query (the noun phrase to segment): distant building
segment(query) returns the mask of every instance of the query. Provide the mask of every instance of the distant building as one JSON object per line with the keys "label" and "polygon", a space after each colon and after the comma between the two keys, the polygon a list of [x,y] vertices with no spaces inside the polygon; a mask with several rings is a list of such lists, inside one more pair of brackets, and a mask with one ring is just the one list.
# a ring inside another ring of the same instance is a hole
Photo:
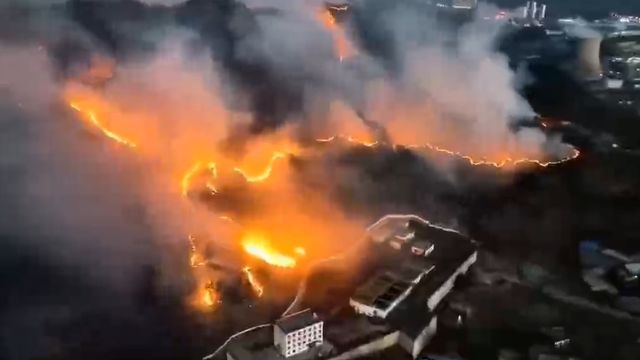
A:
{"label": "distant building", "polygon": [[522,17],[519,22],[525,25],[539,25],[545,20],[547,8],[547,4],[539,4],[535,1],[527,1],[524,7]]}
{"label": "distant building", "polygon": [[316,314],[309,309],[302,311],[277,320],[274,326],[274,344],[281,354],[287,358],[298,354],[307,350],[312,346],[320,345],[323,341],[323,323]]}
{"label": "distant building", "polygon": [[605,77],[608,79],[609,87],[635,87],[640,88],[640,30],[634,30],[630,31],[623,31],[607,34],[602,41],[600,51],[600,56]]}

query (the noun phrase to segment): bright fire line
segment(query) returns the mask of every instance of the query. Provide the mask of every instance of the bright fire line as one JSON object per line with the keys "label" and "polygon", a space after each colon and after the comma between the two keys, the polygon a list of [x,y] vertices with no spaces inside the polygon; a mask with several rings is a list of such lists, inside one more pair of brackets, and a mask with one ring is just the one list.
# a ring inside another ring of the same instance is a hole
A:
{"label": "bright fire line", "polygon": [[288,268],[293,268],[296,264],[296,260],[289,256],[280,253],[271,248],[260,240],[249,237],[242,242],[243,249],[249,254],[260,259],[268,264],[279,267]]}
{"label": "bright fire line", "polygon": [[108,129],[99,119],[95,112],[88,110],[84,110],[81,106],[74,102],[70,102],[70,107],[84,115],[88,118],[91,123],[101,131],[104,135],[113,140],[119,143],[127,146],[133,148],[138,147],[135,143],[127,139],[122,136],[117,134],[111,130]]}
{"label": "bright fire line", "polygon": [[258,297],[262,296],[264,292],[264,288],[259,282],[253,273],[251,267],[247,266],[242,269],[245,274],[249,283],[254,291]]}
{"label": "bright fire line", "polygon": [[257,175],[253,176],[248,175],[245,171],[238,167],[235,167],[233,170],[243,176],[247,182],[252,183],[261,182],[269,178],[272,172],[274,164],[277,160],[285,158],[287,154],[280,152],[275,152],[270,159],[267,167],[262,172]]}
{"label": "bright fire line", "polygon": [[202,162],[198,162],[192,166],[182,177],[181,184],[181,192],[183,196],[187,196],[190,185],[191,179],[202,167]]}
{"label": "bright fire line", "polygon": [[[477,166],[489,166],[501,168],[523,164],[534,164],[543,167],[547,167],[553,165],[558,165],[577,158],[580,156],[580,151],[574,148],[569,156],[555,161],[543,161],[535,159],[525,158],[515,159],[508,157],[500,161],[492,161],[485,158],[475,158],[469,155],[437,146],[427,142],[421,145],[417,144],[405,145],[397,144],[391,145],[394,147],[404,147],[408,149],[417,149],[424,148],[441,153],[467,161],[470,165]],[[315,140],[320,143],[329,143],[341,139],[366,147],[371,147],[388,145],[382,142],[367,142],[359,140],[347,135],[335,135],[328,138],[319,138]]]}

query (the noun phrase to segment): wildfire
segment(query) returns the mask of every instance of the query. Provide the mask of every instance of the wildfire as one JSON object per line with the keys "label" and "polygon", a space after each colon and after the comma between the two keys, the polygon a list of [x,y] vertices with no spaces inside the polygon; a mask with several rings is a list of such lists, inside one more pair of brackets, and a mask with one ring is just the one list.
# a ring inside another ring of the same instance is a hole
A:
{"label": "wildfire", "polygon": [[[205,183],[205,187],[213,194],[218,193],[218,189],[214,181],[218,178],[218,173],[216,164],[212,162],[206,164],[203,162],[196,162],[182,175],[180,184],[181,188],[181,192],[183,196],[187,196],[192,184],[193,178],[200,174],[205,168],[208,169],[212,178]],[[285,158],[288,154],[281,152],[274,152],[266,168],[256,175],[249,175],[246,171],[239,167],[234,167],[233,170],[244,178],[246,182],[253,183],[262,182],[268,179],[271,175],[274,166],[277,160]]]}
{"label": "wildfire", "polygon": [[[525,164],[532,164],[543,167],[560,164],[577,158],[581,153],[574,148],[567,157],[553,161],[545,161],[527,158],[513,158],[508,156],[498,160],[493,160],[485,158],[477,158],[470,155],[438,146],[431,143],[404,145],[405,148],[416,149],[424,148],[458,158],[465,161],[474,166],[490,166],[498,168],[510,167]],[[81,105],[79,101],[70,101],[69,106],[83,115],[92,124],[96,127],[107,137],[123,145],[133,148],[137,146],[134,142],[122,136],[107,128],[97,115],[96,111]],[[250,175],[239,166],[232,169],[242,175],[247,182],[254,183],[264,181],[270,177],[274,166],[277,161],[286,157],[289,153],[275,151],[271,157],[267,166],[263,171],[255,175]],[[181,178],[181,192],[183,196],[187,195],[192,178],[206,166],[215,180],[217,176],[217,168],[215,163],[196,162]],[[355,138],[349,135],[335,135],[328,138],[319,138],[315,141],[322,143],[331,142],[337,139],[343,139],[351,143],[369,147],[384,145],[376,141],[366,141]],[[209,181],[205,186],[214,194],[219,191],[213,182]],[[334,24],[335,20],[327,9],[325,17],[329,17],[332,21],[326,20],[325,24]]]}
{"label": "wildfire", "polygon": [[183,175],[181,183],[181,191],[183,196],[186,196],[188,192],[190,185],[191,180],[194,175],[200,171],[202,167],[202,163],[199,162],[195,164]]}
{"label": "wildfire", "polygon": [[257,175],[253,176],[248,175],[245,171],[238,167],[235,167],[233,170],[243,176],[247,182],[253,183],[257,182],[261,182],[269,178],[271,174],[274,165],[277,160],[285,158],[287,154],[280,152],[275,152],[272,156],[266,168],[262,172]]}
{"label": "wildfire", "polygon": [[217,290],[214,281],[208,281],[205,285],[203,289],[201,300],[204,305],[210,308],[215,308],[220,302],[220,295]]}
{"label": "wildfire", "polygon": [[242,269],[245,274],[249,283],[254,291],[258,297],[262,296],[264,292],[264,288],[263,287],[259,282],[253,273],[251,267],[247,266]]}
{"label": "wildfire", "polygon": [[[269,199],[284,202],[298,202],[293,206],[286,204],[273,210],[273,214],[265,214],[251,225],[253,229],[271,229],[264,232],[265,236],[254,233],[246,233],[240,243],[245,253],[275,267],[293,268],[307,262],[307,251],[315,256],[332,250],[315,245],[321,243],[316,239],[328,238],[334,228],[328,229],[324,232],[316,231],[312,238],[308,237],[309,229],[314,229],[329,222],[323,217],[316,214],[332,214],[331,211],[318,211],[319,203],[324,205],[323,201],[312,202],[307,198],[295,199],[287,193],[283,194],[277,186],[273,186],[275,190]],[[218,181],[226,175],[234,172],[240,174],[247,183],[257,183],[267,181],[272,175],[276,163],[304,149],[292,148],[279,143],[268,142],[265,149],[256,147],[250,149],[259,156],[260,162],[253,161],[233,162],[227,158],[213,156],[209,148],[201,152],[186,154],[183,158],[199,160],[187,168],[183,162],[175,167],[185,172],[173,179],[172,187],[180,187],[181,195],[188,197],[190,189],[203,185],[213,194],[217,194],[220,189]],[[518,158],[513,155],[495,159],[480,158],[445,148],[429,143],[410,145],[393,144],[356,138],[351,135],[335,135],[330,137],[316,139],[316,143],[329,143],[340,140],[359,146],[372,147],[384,146],[414,149],[426,149],[465,161],[474,166],[490,166],[498,168],[516,166],[520,164],[533,164],[543,167],[564,163],[578,157],[581,153],[574,148],[568,157],[554,161],[544,161],[527,158]],[[198,281],[197,292],[188,298],[197,306],[213,310],[221,301],[215,275],[207,264],[207,260],[204,253],[198,251],[194,235],[188,235],[190,249],[189,260],[193,275]],[[113,113],[100,104],[77,97],[68,102],[69,106],[82,115],[79,119],[84,119],[100,130],[108,138],[130,148],[137,147],[135,143],[109,129],[101,118]],[[264,295],[265,287],[260,282],[255,270],[246,265],[242,270],[256,295],[260,297]],[[336,24],[332,14],[328,10],[322,15],[325,19],[325,23],[335,36],[345,36],[343,31]],[[242,229],[246,219],[240,218],[240,224],[227,216],[219,216],[220,219],[234,224]],[[266,159],[263,155],[271,155],[266,166],[253,168],[254,163],[263,166]],[[305,248],[298,246],[300,238],[306,238]],[[336,39],[337,53],[344,54],[339,45]],[[151,147],[148,141],[144,147],[145,151]],[[279,178],[270,180],[277,185]],[[312,214],[305,213],[308,209],[314,210]],[[352,134],[360,134],[350,131],[342,130]],[[271,187],[267,187],[266,192],[272,191]]]}
{"label": "wildfire", "polygon": [[[465,161],[474,166],[490,166],[500,168],[511,167],[526,164],[532,164],[544,167],[561,164],[574,159],[580,156],[580,151],[574,148],[571,149],[571,154],[561,159],[552,161],[544,161],[536,159],[524,158],[519,158],[515,159],[508,156],[498,160],[491,160],[484,158],[476,158],[460,152],[447,149],[427,142],[421,145],[417,144],[405,145],[397,144],[391,145],[395,148],[400,146],[410,149],[417,149],[424,148],[451,156]],[[385,144],[378,142],[371,142],[359,140],[347,135],[335,135],[328,138],[318,138],[315,142],[324,143],[334,142],[338,139],[343,139],[351,143],[367,147],[373,147]]]}
{"label": "wildfire", "polygon": [[90,109],[86,109],[77,102],[70,102],[69,106],[80,113],[86,118],[88,119],[90,123],[96,127],[107,137],[123,145],[133,148],[137,146],[133,141],[131,141],[109,129],[100,121],[95,111]]}
{"label": "wildfire", "polygon": [[188,237],[189,242],[190,246],[190,266],[195,268],[206,264],[206,262],[203,258],[197,251],[197,249],[195,243],[195,238],[191,233]]}
{"label": "wildfire", "polygon": [[267,263],[274,266],[286,268],[292,268],[296,266],[296,262],[295,258],[283,254],[270,247],[268,243],[260,236],[249,234],[243,239],[242,244],[244,251],[253,256],[258,258]]}
{"label": "wildfire", "polygon": [[349,135],[345,135],[339,134],[341,135],[334,135],[330,137],[326,138],[319,138],[315,139],[316,142],[323,143],[329,143],[334,141],[338,139],[343,139],[350,143],[359,145],[367,147],[374,147],[382,144],[377,141],[370,141],[360,140],[353,137]]}
{"label": "wildfire", "polygon": [[[205,167],[205,162],[197,162],[188,169],[184,174],[181,179],[181,192],[183,196],[187,196],[192,182],[192,178],[200,173]],[[207,168],[214,179],[217,178],[217,167],[215,163],[211,162],[206,164],[206,168]],[[213,193],[217,193],[217,190],[214,184],[209,181],[206,183],[206,187]]]}
{"label": "wildfire", "polygon": [[534,164],[543,167],[547,167],[553,165],[557,165],[575,159],[580,156],[580,151],[574,148],[571,149],[571,154],[561,159],[552,161],[543,161],[535,159],[525,158],[521,158],[515,159],[510,157],[506,157],[500,160],[490,160],[483,158],[475,158],[465,154],[440,147],[429,143],[426,143],[422,145],[410,145],[405,147],[410,148],[425,148],[467,161],[470,164],[476,166],[490,166],[498,168],[511,167],[526,164]]}

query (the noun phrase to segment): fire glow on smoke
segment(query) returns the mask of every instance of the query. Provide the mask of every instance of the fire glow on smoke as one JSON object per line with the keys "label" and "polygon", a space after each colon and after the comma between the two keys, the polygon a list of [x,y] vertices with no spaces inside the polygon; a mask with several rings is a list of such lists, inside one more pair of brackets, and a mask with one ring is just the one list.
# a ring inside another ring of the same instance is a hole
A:
{"label": "fire glow on smoke", "polygon": [[[306,255],[305,247],[298,244],[289,244],[294,249],[290,255],[277,250],[263,236],[251,235],[246,235],[241,241],[242,248],[247,254],[273,266],[285,268],[294,268],[297,264],[297,258]],[[69,106],[80,113],[79,119],[89,120],[90,125],[108,138],[123,146],[135,149],[139,146],[144,149],[144,141],[132,140],[115,132],[114,128],[120,128],[120,124],[111,126],[111,122],[99,116],[100,110],[91,106],[91,101],[76,95],[67,99]],[[575,151],[570,157],[557,161],[550,161],[546,162],[535,159],[514,159],[510,157],[495,161],[491,160],[476,159],[471,156],[427,143],[420,145],[408,145],[407,147],[418,148],[423,147],[465,160],[471,165],[484,166],[502,167],[528,163],[544,166],[555,164],[577,157],[579,153]],[[204,171],[209,179],[204,186],[214,195],[217,193],[219,174],[217,163],[213,161],[197,161],[186,170],[181,177],[178,186],[183,197],[187,198],[194,185],[192,181]],[[252,173],[237,166],[232,166],[232,172],[239,174],[246,183],[261,183],[269,181],[274,170],[279,162],[284,162],[289,153],[273,149],[265,167]],[[200,295],[195,296],[208,308],[216,307],[220,300],[220,296],[217,292],[214,279],[204,277],[198,291]],[[371,147],[385,145],[374,142],[359,141],[349,136],[335,136],[316,140],[320,142],[330,142],[342,138],[355,145]],[[198,252],[191,238],[191,250],[190,265],[195,268],[206,266],[206,259]],[[265,291],[249,268],[244,266],[243,271],[257,295],[262,296]],[[323,227],[326,220],[320,218],[311,223],[307,220],[303,222],[309,229]],[[270,240],[279,239],[288,228],[284,223],[279,228],[279,234],[270,235]],[[305,239],[304,235],[307,231],[298,232],[301,240]],[[263,221],[269,222],[268,214]],[[284,238],[297,236],[288,236],[284,233]],[[290,212],[297,212],[293,208]]]}
{"label": "fire glow on smoke", "polygon": [[279,267],[290,268],[295,267],[296,261],[294,258],[280,253],[272,248],[265,240],[265,239],[257,235],[249,234],[242,241],[243,249],[249,254],[258,258],[271,265]]}
{"label": "fire glow on smoke", "polygon": [[[218,218],[242,230],[233,240],[249,259],[239,267],[258,298],[269,293],[260,281],[250,261],[295,271],[305,264],[334,254],[344,244],[333,244],[330,239],[346,239],[359,237],[363,226],[340,215],[341,211],[325,195],[302,192],[292,179],[288,158],[319,150],[298,143],[292,132],[282,131],[262,135],[247,142],[245,152],[240,157],[221,150],[218,145],[231,133],[227,128],[202,128],[196,123],[206,117],[223,117],[230,114],[220,103],[211,108],[197,73],[196,80],[175,82],[182,84],[196,81],[189,86],[191,103],[179,107],[179,111],[165,111],[160,104],[152,107],[130,99],[112,98],[101,89],[86,85],[87,79],[68,84],[63,95],[64,100],[90,130],[150,161],[173,181],[169,193],[176,193],[181,208],[184,204],[193,205],[184,217],[210,219],[210,209],[197,206],[200,194],[205,190],[212,199],[219,199],[230,186],[247,193],[260,190],[263,208],[246,218],[236,218],[234,213],[219,213]],[[576,158],[580,153],[573,148],[563,159],[548,161],[522,155],[520,151],[501,150],[491,154],[474,155],[441,144],[449,144],[431,130],[414,127],[415,120],[431,114],[423,109],[412,109],[395,103],[397,121],[389,123],[390,144],[376,140],[353,113],[338,113],[339,122],[334,134],[324,134],[315,140],[315,144],[346,141],[350,146],[408,148],[419,152],[424,149],[475,166],[506,168],[522,165],[550,166]],[[189,243],[189,262],[198,285],[192,300],[198,308],[215,309],[222,300],[217,285],[219,275],[209,270],[207,255],[199,242],[204,240],[188,234],[199,232],[199,228],[184,229]],[[319,13],[320,20],[332,35],[336,56],[340,61],[357,54],[343,29],[339,27],[330,11],[324,10]],[[87,77],[101,80],[114,78],[115,64],[98,60],[95,70],[90,70]],[[167,128],[157,125],[163,118],[172,125]],[[209,221],[205,220],[196,226],[207,227]],[[352,131],[354,122],[359,131]],[[332,11],[345,11],[339,7]]]}

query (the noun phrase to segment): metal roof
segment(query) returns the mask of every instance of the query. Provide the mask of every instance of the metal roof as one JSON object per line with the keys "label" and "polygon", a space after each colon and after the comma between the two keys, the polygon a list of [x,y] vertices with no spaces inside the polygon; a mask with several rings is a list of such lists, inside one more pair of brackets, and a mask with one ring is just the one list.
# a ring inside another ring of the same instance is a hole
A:
{"label": "metal roof", "polygon": [[357,289],[352,297],[357,302],[383,310],[387,309],[393,302],[412,286],[412,282],[404,279],[397,274],[389,272],[380,272],[371,278],[365,283]]}

